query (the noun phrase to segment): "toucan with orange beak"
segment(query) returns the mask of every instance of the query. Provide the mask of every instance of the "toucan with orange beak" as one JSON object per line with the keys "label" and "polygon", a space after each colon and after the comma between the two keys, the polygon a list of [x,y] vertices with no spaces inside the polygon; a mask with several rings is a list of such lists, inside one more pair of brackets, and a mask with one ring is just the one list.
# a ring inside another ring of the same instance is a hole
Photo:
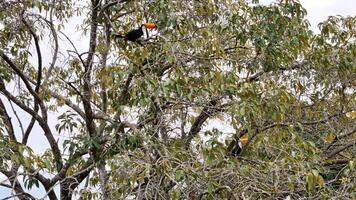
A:
{"label": "toucan with orange beak", "polygon": [[126,41],[128,41],[137,42],[137,38],[138,40],[142,35],[143,37],[144,32],[143,31],[143,27],[145,27],[147,29],[153,29],[159,27],[156,24],[152,23],[144,23],[137,29],[132,30],[128,32],[128,33],[123,36],[124,35],[115,34],[113,35],[117,38],[122,38]]}
{"label": "toucan with orange beak", "polygon": [[229,148],[228,146],[228,150],[231,156],[239,156],[245,146],[249,141],[248,140],[248,136],[246,135],[244,135],[238,139],[234,139],[234,141],[230,143]]}

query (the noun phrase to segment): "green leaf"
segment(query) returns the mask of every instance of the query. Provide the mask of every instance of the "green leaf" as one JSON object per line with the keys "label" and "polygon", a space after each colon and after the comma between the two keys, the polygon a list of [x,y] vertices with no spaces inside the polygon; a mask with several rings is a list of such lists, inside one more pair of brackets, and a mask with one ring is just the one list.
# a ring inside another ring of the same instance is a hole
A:
{"label": "green leaf", "polygon": [[182,170],[176,170],[175,173],[175,177],[177,181],[179,181],[183,180],[185,176],[185,172]]}

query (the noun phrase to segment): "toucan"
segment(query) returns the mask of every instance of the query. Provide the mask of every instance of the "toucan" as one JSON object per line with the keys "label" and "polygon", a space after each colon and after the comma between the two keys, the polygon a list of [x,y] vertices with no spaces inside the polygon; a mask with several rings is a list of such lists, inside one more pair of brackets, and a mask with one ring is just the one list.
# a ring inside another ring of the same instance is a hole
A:
{"label": "toucan", "polygon": [[153,29],[159,27],[156,24],[152,23],[144,23],[137,29],[132,30],[127,33],[127,34],[123,36],[118,34],[114,34],[115,37],[120,38],[124,38],[125,41],[130,41],[135,42],[144,34],[142,28],[145,27],[147,29]]}
{"label": "toucan", "polygon": [[239,156],[242,151],[243,147],[248,143],[248,139],[247,135],[245,135],[241,137],[238,140],[234,139],[234,141],[229,145],[228,150],[231,156]]}

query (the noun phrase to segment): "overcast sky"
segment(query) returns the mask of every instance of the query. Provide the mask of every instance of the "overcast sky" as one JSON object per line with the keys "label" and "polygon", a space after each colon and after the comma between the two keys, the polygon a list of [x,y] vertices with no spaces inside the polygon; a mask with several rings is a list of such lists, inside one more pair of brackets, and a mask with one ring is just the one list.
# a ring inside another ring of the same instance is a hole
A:
{"label": "overcast sky", "polygon": [[305,7],[308,13],[307,17],[308,19],[311,23],[313,30],[317,30],[317,25],[321,22],[327,19],[327,17],[333,15],[354,16],[356,15],[356,0],[301,0],[302,5]]}
{"label": "overcast sky", "polygon": [[[313,30],[317,32],[317,25],[321,22],[327,19],[327,17],[332,15],[355,16],[356,14],[356,0],[300,0],[301,3],[308,13],[307,18],[310,22]],[[260,3],[267,4],[268,4],[274,1],[272,0],[260,0]]]}
{"label": "overcast sky", "polygon": [[[356,15],[356,0],[301,0],[302,5],[305,7],[308,13],[307,17],[311,24],[313,30],[317,32],[318,31],[317,24],[327,19],[328,16],[333,15],[342,15],[344,16],[349,15],[353,16]],[[39,135],[42,131],[36,132],[36,137],[30,137],[29,144],[33,149],[37,153],[43,152],[48,146],[45,142],[45,138]],[[72,26],[64,31],[70,36],[76,35],[77,37],[74,42],[77,45],[83,48],[83,51],[85,51],[87,43],[87,39],[77,33],[75,27]],[[0,186],[0,199],[6,197],[10,195],[10,191]],[[69,23],[72,24],[78,24],[78,18],[72,18]],[[260,0],[261,3],[265,4],[269,4],[272,0]],[[39,190],[34,190],[30,193],[40,194],[37,196],[39,197],[44,193],[40,192],[36,192]],[[0,182],[4,181],[4,177],[0,177]],[[224,125],[228,130],[228,124]],[[15,127],[17,131],[19,131],[19,127]],[[7,102],[5,98],[1,98],[6,102]],[[16,118],[12,117],[14,119]]]}

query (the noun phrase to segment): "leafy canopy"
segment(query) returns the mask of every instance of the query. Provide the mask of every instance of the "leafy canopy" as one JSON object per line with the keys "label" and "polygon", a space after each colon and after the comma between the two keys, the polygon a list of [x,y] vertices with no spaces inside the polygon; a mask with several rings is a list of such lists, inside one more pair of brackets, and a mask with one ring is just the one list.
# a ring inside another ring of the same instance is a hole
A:
{"label": "leafy canopy", "polygon": [[[70,199],[73,194],[88,199],[115,199],[136,198],[158,199],[288,198],[355,198],[355,76],[356,72],[355,17],[332,16],[319,25],[320,33],[313,33],[306,18],[307,12],[297,0],[281,0],[268,5],[261,5],[256,1],[231,0],[185,1],[168,0],[152,1],[65,1],[9,1],[0,3],[0,92],[0,148],[0,172],[9,178],[6,185],[25,199],[31,198],[32,188],[42,185],[50,199]],[[79,51],[71,35],[65,35],[62,30],[72,29],[67,22],[77,15],[84,20],[79,29],[88,37],[88,50]],[[146,22],[155,22],[159,29],[146,31],[139,44],[114,38],[112,34],[124,34]],[[36,138],[36,134],[44,134],[48,147],[47,152],[34,152],[27,142],[29,138]],[[236,147],[240,136],[248,137],[249,141],[237,158],[231,155],[231,147]],[[19,113],[27,113],[31,120],[13,117]],[[48,118],[54,114],[58,117],[55,124]],[[59,185],[61,189],[57,195],[52,189]],[[86,179],[85,187],[77,186]],[[21,130],[13,128],[21,124]]]}

